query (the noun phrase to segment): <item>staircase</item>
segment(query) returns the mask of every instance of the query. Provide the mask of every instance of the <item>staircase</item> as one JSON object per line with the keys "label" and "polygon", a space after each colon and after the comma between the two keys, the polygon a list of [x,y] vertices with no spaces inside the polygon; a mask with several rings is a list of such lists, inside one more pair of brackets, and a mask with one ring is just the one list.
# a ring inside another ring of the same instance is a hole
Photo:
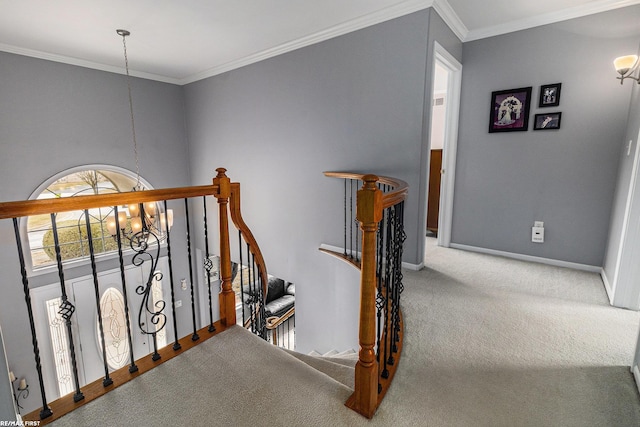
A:
{"label": "staircase", "polygon": [[344,406],[344,402],[353,392],[355,353],[320,357],[300,354],[273,346],[239,326],[232,326],[209,340],[123,385],[118,392],[106,394],[51,423],[55,426],[102,425],[348,425],[358,425],[366,422],[361,416]]}

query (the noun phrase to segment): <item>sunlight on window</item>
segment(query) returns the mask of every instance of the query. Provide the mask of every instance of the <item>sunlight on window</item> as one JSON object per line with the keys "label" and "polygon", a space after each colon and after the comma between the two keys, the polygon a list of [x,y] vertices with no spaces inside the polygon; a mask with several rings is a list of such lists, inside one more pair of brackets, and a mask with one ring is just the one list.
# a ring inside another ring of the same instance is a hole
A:
{"label": "sunlight on window", "polygon": [[[48,199],[123,192],[132,190],[136,183],[135,179],[119,172],[108,170],[100,170],[90,169],[72,173],[57,179],[46,187],[37,197],[37,199]],[[56,226],[60,243],[60,254],[63,261],[83,258],[89,256],[89,251],[85,213],[81,211],[60,212],[56,216]],[[56,263],[56,255],[50,215],[39,215],[29,217],[27,224],[27,232],[32,261],[32,265],[34,269],[45,267]],[[88,211],[92,238],[94,243],[94,252],[98,254],[117,250],[116,243],[108,231],[106,223],[107,217],[113,212],[113,208],[97,208]]]}

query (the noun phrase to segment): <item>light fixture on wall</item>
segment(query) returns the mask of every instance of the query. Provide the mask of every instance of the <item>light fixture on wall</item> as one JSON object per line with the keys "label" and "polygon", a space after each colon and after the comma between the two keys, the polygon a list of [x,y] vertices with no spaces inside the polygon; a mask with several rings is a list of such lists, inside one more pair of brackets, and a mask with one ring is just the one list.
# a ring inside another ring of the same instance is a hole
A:
{"label": "light fixture on wall", "polygon": [[13,371],[9,371],[9,378],[11,382],[14,400],[19,414],[20,414],[22,409],[24,409],[20,404],[20,399],[26,399],[29,395],[29,387],[27,383],[25,378],[19,379],[14,375]]}
{"label": "light fixture on wall", "polygon": [[640,76],[632,76],[633,72],[638,68],[639,62],[637,55],[628,55],[619,57],[614,60],[614,65],[616,70],[621,76],[616,78],[619,79],[622,85],[624,79],[629,78],[637,81],[640,85]]}

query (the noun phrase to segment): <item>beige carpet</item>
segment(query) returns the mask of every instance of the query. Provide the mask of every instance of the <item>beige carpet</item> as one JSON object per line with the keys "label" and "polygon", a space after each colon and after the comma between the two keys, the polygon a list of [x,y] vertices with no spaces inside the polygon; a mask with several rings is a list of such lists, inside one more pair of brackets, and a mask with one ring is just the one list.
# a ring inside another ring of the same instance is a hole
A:
{"label": "beige carpet", "polygon": [[332,375],[325,375],[285,352],[271,347],[235,327],[53,423],[57,426],[133,425],[138,426],[585,426],[640,426],[640,398],[630,370],[640,317],[638,313],[609,307],[599,275],[430,246],[428,267],[419,272],[405,271],[403,302],[406,335],[403,355],[395,381],[373,420],[368,421],[342,406],[351,391],[344,383],[345,367],[337,363],[309,362]]}

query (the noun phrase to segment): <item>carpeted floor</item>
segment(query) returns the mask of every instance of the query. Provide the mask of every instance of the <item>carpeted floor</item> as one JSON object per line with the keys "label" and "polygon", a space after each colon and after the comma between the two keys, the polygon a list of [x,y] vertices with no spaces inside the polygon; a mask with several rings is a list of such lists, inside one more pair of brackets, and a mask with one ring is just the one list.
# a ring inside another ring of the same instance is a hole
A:
{"label": "carpeted floor", "polygon": [[309,361],[324,374],[285,352],[276,349],[235,327],[55,422],[54,426],[140,425],[144,426],[486,426],[640,426],[640,398],[630,370],[640,317],[638,313],[609,307],[600,277],[594,274],[429,246],[427,268],[419,272],[404,271],[405,289],[402,302],[405,324],[404,352],[394,382],[373,420],[367,421],[342,405],[351,393],[348,368],[341,364]]}

